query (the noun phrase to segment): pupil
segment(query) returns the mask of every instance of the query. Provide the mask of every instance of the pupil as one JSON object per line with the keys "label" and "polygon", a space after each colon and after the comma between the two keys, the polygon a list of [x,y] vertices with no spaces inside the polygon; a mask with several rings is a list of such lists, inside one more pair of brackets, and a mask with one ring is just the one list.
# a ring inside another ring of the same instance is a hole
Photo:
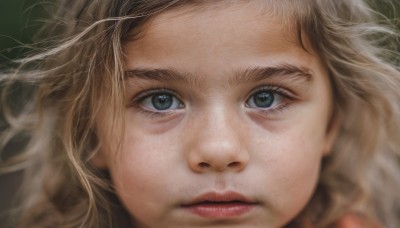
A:
{"label": "pupil", "polygon": [[173,100],[171,95],[165,94],[159,94],[161,95],[157,95],[153,96],[152,101],[153,106],[158,110],[164,110],[168,109],[172,106]]}
{"label": "pupil", "polygon": [[265,92],[262,92],[255,94],[254,98],[254,102],[258,107],[263,108],[267,108],[271,106],[273,104],[274,100],[274,95],[273,97],[272,93]]}

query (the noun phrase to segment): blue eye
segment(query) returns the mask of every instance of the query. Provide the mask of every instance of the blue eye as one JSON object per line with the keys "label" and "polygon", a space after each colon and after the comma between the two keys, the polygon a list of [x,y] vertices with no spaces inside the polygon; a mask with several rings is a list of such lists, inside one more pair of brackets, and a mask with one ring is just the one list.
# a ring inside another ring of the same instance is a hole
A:
{"label": "blue eye", "polygon": [[275,92],[270,90],[264,89],[257,92],[250,96],[248,100],[246,102],[246,106],[250,108],[263,109],[273,108],[275,106],[279,105],[282,101],[283,97]]}
{"label": "blue eye", "polygon": [[175,95],[165,92],[158,92],[160,93],[151,94],[145,97],[141,102],[142,106],[147,109],[151,111],[163,111],[179,109],[183,108],[183,104]]}

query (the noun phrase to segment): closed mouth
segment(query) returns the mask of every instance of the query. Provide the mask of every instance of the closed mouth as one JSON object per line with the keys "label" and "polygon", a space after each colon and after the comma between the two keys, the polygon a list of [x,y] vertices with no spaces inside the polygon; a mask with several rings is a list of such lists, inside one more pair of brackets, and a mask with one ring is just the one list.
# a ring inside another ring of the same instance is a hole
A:
{"label": "closed mouth", "polygon": [[238,204],[254,204],[254,203],[239,201],[241,200],[234,200],[232,201],[205,201],[189,205],[188,206],[205,205],[221,205]]}
{"label": "closed mouth", "polygon": [[240,194],[234,192],[218,193],[214,192],[210,192],[199,196],[195,198],[190,202],[181,206],[191,213],[201,217],[210,218],[232,218],[241,216],[249,212],[260,204],[259,202],[251,200],[244,196]]}

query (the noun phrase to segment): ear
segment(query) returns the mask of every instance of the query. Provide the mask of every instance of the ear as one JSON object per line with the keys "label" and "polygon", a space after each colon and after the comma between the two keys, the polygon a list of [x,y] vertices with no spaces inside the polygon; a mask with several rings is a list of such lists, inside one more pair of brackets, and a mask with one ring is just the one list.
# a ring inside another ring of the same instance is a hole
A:
{"label": "ear", "polygon": [[92,157],[90,158],[90,162],[97,168],[101,170],[106,170],[108,167],[106,160],[106,156],[104,154],[101,150],[97,150],[97,151],[93,153]]}
{"label": "ear", "polygon": [[324,148],[323,146],[323,151],[322,151],[324,156],[329,155],[333,146],[333,144],[336,138],[340,128],[341,123],[340,119],[336,113],[334,113],[331,118],[328,125],[325,137]]}

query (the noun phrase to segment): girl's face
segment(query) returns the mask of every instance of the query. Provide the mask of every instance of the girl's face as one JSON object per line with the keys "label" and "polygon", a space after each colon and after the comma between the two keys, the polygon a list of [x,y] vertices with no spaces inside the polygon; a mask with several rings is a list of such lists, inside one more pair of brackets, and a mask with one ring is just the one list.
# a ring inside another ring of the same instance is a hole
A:
{"label": "girl's face", "polygon": [[107,127],[108,109],[97,123],[103,151],[93,159],[94,164],[109,169],[118,195],[138,227],[279,227],[289,222],[304,208],[314,191],[318,177],[321,159],[330,149],[334,133],[328,126],[331,119],[331,92],[327,73],[316,54],[305,51],[296,39],[295,30],[283,25],[282,20],[271,13],[260,9],[256,3],[238,3],[205,7],[198,10],[183,8],[162,13],[144,27],[139,39],[125,43],[124,47],[127,67],[125,125],[122,149],[117,155],[118,140],[113,132]]}

